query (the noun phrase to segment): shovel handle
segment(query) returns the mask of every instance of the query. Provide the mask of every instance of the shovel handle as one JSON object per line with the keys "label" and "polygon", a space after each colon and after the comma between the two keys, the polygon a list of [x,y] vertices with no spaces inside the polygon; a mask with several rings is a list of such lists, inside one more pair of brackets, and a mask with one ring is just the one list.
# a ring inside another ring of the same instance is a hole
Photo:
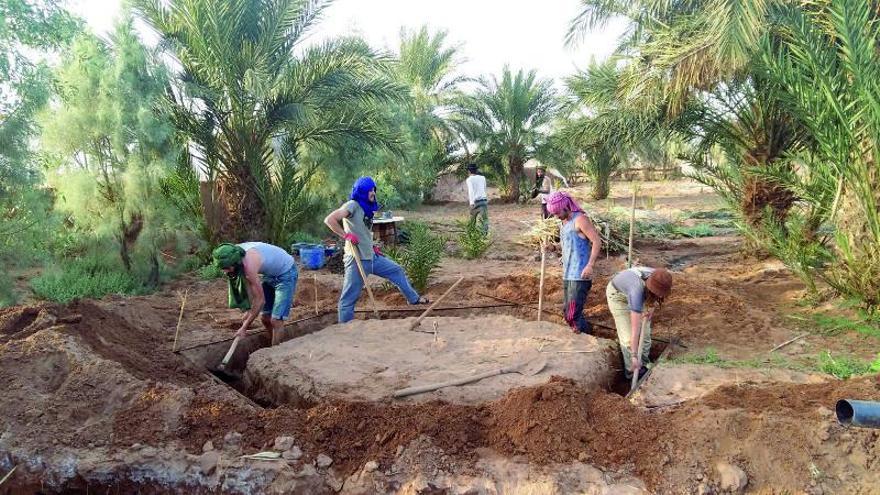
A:
{"label": "shovel handle", "polygon": [[236,336],[233,341],[228,351],[221,362],[221,366],[226,366],[231,359],[237,346],[239,342],[241,337]]}
{"label": "shovel handle", "polygon": [[[642,355],[643,351],[645,332],[647,321],[643,316],[642,319],[639,336],[638,351],[638,359],[641,360]],[[633,374],[631,382],[631,386],[630,393],[634,392],[638,384],[639,377],[638,376],[640,370],[636,370]]]}
{"label": "shovel handle", "polygon": [[393,398],[399,398],[432,391],[442,388],[453,386],[464,385],[490,377],[502,374],[510,371],[505,368],[499,368],[489,371],[468,377],[461,378],[444,382],[413,387],[398,390],[393,393]]}

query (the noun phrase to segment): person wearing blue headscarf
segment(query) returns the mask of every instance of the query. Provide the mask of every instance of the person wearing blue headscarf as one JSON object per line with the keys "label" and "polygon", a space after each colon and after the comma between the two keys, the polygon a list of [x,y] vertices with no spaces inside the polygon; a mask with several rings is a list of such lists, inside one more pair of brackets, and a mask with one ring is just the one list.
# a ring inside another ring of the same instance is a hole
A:
{"label": "person wearing blue headscarf", "polygon": [[358,271],[354,256],[361,258],[365,275],[375,274],[395,284],[410,304],[428,304],[428,300],[417,293],[407,278],[403,269],[396,263],[383,255],[378,246],[373,244],[372,223],[375,212],[380,208],[376,195],[377,187],[375,181],[370,177],[360,177],[353,185],[349,201],[329,214],[324,221],[328,228],[343,239],[345,243],[345,253],[344,262],[345,268],[343,286],[338,305],[338,318],[340,323],[351,321],[354,317],[355,304],[359,298],[365,282]]}

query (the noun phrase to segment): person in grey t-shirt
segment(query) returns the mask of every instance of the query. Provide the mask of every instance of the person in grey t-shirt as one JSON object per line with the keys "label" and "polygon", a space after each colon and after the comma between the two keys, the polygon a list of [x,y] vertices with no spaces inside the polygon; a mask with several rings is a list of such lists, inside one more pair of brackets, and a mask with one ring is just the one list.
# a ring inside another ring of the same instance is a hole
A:
{"label": "person in grey t-shirt", "polygon": [[[606,295],[609,309],[615,321],[623,363],[624,372],[627,378],[631,378],[633,373],[638,372],[640,376],[644,373],[651,346],[651,321],[655,310],[671,292],[672,280],[670,273],[665,268],[633,267],[616,274],[610,281],[606,289]],[[641,354],[639,357],[638,348],[643,319],[645,335]],[[646,310],[646,305],[651,307]]]}
{"label": "person in grey t-shirt", "polygon": [[[360,177],[352,187],[351,200],[329,214],[324,221],[329,228],[346,241],[344,264],[345,268],[343,286],[338,305],[338,322],[344,323],[354,319],[354,307],[359,298],[365,282],[360,276],[353,256],[358,256],[362,261],[365,275],[373,274],[388,280],[398,288],[410,304],[428,304],[428,300],[417,293],[408,280],[404,271],[398,264],[384,256],[373,243],[371,227],[374,214],[379,208],[376,196],[376,184],[371,177]],[[353,246],[353,250],[348,247],[349,241]]]}

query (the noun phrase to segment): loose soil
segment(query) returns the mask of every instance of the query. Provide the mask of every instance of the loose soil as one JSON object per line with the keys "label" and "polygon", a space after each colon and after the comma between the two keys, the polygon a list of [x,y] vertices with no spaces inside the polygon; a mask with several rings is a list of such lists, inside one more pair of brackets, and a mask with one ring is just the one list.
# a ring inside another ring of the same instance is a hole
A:
{"label": "loose soil", "polygon": [[[811,373],[661,364],[635,403],[608,391],[585,388],[569,378],[557,377],[476,403],[370,401],[333,398],[306,404],[259,409],[171,348],[178,328],[180,348],[228,339],[240,321],[240,313],[226,309],[223,280],[203,281],[185,277],[148,296],[75,302],[69,305],[35,304],[0,310],[0,477],[15,465],[19,466],[4,488],[16,493],[112,490],[123,492],[330,493],[512,491],[525,488],[509,480],[550,480],[527,488],[536,493],[572,492],[612,493],[612,486],[643,486],[650,493],[718,493],[720,479],[715,467],[719,462],[738,465],[749,477],[746,491],[758,493],[876,493],[880,483],[880,436],[877,431],[838,426],[832,410],[838,398],[880,399],[876,377],[842,381]],[[831,336],[814,331],[789,315],[811,315],[804,305],[804,286],[776,262],[743,256],[739,237],[714,237],[705,239],[637,242],[640,262],[674,267],[674,294],[657,315],[654,334],[661,339],[680,338],[687,347],[675,348],[672,357],[697,356],[711,349],[723,360],[749,360],[773,369],[775,360],[807,368],[821,350],[867,357],[876,352],[876,337],[845,331]],[[443,305],[497,304],[496,297],[534,305],[537,301],[539,264],[532,249],[517,243],[523,220],[538,215],[538,205],[492,205],[489,210],[496,241],[483,261],[445,258],[427,293],[435,299],[461,275],[467,278]],[[642,190],[656,199],[651,214],[668,216],[711,208],[718,200],[690,183],[649,184]],[[333,311],[342,281],[338,274],[302,272],[295,300],[293,319],[315,314],[315,290],[320,311]],[[600,260],[586,311],[601,337],[614,337],[611,325],[602,291],[610,276],[624,265],[621,257]],[[451,232],[456,218],[464,216],[465,205],[443,203],[400,214],[433,222],[437,232]],[[550,257],[544,295],[548,320],[559,325],[562,296],[558,258]],[[272,449],[278,436],[290,436],[303,453],[284,462],[248,461],[237,456]],[[395,308],[406,304],[399,294],[373,281],[381,308]],[[809,336],[770,355],[770,348],[807,330]],[[627,205],[629,191],[616,183],[613,204]],[[313,465],[321,454],[332,458],[332,467]],[[535,309],[522,309],[517,318],[534,319]],[[595,480],[588,490],[571,478]],[[178,318],[184,293],[188,296],[179,327]],[[211,463],[211,452],[219,452],[223,462]],[[586,204],[600,211],[606,204]]]}

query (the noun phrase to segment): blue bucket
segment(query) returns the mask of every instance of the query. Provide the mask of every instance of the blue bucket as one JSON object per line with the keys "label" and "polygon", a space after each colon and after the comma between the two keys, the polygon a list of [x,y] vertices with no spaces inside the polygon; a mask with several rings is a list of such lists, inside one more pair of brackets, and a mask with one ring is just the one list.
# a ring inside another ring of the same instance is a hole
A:
{"label": "blue bucket", "polygon": [[311,270],[318,270],[324,266],[324,250],[323,245],[319,247],[304,247],[300,248],[300,257],[305,267]]}

